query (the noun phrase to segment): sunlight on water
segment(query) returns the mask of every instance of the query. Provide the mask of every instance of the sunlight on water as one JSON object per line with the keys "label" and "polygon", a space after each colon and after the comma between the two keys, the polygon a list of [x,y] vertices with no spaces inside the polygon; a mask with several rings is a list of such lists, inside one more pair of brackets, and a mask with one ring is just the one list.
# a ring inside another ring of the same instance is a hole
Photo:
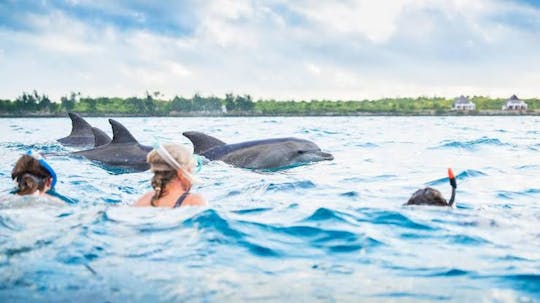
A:
{"label": "sunlight on water", "polygon": [[[180,133],[190,130],[202,131],[230,143],[264,138],[293,136],[311,140],[335,156],[334,160],[273,171],[253,171],[231,167],[221,162],[206,163],[199,175],[204,183],[196,188],[209,202],[209,207],[172,209],[138,209],[129,207],[141,194],[149,190],[151,174],[106,170],[100,165],[69,154],[77,149],[63,146],[54,140],[70,133],[69,119],[1,119],[0,166],[2,201],[0,208],[0,302],[62,301],[161,302],[199,301],[204,302],[271,301],[276,302],[433,302],[540,302],[540,296],[540,159],[538,137],[540,119],[533,117],[348,117],[262,118],[118,118],[142,144],[152,145],[156,140],[191,145]],[[14,185],[9,178],[12,166],[21,153],[31,148],[42,152],[58,173],[57,191],[72,202],[62,206],[31,199],[20,199],[7,195]],[[416,189],[427,186],[438,188],[448,198],[451,191],[446,174],[447,167],[453,167],[458,183],[456,208],[402,206]],[[87,118],[90,123],[111,134],[106,118]]]}

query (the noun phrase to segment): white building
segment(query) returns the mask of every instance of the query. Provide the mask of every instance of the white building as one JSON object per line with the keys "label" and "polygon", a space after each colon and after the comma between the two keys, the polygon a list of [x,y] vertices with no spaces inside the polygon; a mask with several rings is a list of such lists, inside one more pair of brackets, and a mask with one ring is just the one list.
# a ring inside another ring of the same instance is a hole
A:
{"label": "white building", "polygon": [[519,99],[516,95],[512,95],[506,102],[502,107],[502,110],[517,110],[519,111],[524,110],[526,111],[528,107],[526,103],[522,100]]}
{"label": "white building", "polygon": [[476,107],[474,103],[470,101],[467,97],[461,96],[457,98],[454,101],[452,108],[452,110],[465,111],[471,111],[476,109]]}

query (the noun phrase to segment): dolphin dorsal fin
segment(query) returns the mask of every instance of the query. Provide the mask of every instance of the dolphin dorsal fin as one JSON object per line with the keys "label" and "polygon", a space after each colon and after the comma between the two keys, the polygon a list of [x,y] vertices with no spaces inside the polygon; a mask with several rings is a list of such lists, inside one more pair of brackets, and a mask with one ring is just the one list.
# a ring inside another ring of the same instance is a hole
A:
{"label": "dolphin dorsal fin", "polygon": [[70,136],[76,136],[81,137],[86,136],[90,136],[93,134],[92,131],[92,127],[89,123],[76,113],[68,112],[68,114],[71,120],[72,124],[72,130]]}
{"label": "dolphin dorsal fin", "polygon": [[117,143],[138,143],[136,139],[133,136],[127,129],[126,127],[119,123],[119,122],[112,119],[109,119],[109,123],[111,124],[113,133],[113,138],[111,142],[112,144]]}
{"label": "dolphin dorsal fin", "polygon": [[226,145],[226,143],[218,139],[200,132],[193,131],[189,131],[182,134],[189,139],[193,143],[194,149],[194,154],[200,154],[213,148],[221,146]]}
{"label": "dolphin dorsal fin", "polygon": [[99,129],[95,127],[92,127],[92,129],[94,136],[94,147],[102,146],[111,142],[111,139],[106,133]]}

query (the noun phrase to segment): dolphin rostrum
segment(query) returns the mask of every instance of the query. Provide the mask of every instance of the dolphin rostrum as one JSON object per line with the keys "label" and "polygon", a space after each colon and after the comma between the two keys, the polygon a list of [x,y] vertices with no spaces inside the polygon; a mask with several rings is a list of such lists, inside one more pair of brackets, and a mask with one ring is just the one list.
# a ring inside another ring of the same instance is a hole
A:
{"label": "dolphin rostrum", "polygon": [[123,125],[113,119],[109,119],[109,123],[111,124],[113,133],[113,139],[108,143],[89,150],[74,152],[73,154],[83,156],[90,160],[99,162],[109,167],[126,168],[135,171],[143,171],[149,169],[149,165],[146,161],[146,156],[152,149],[152,147],[141,145]]}
{"label": "dolphin rostrum", "polygon": [[325,160],[333,160],[333,156],[329,153],[324,152],[314,143],[307,140],[296,138],[278,138],[250,141],[233,144],[227,144],[220,140],[200,132],[191,131],[182,133],[194,144],[194,153],[198,154],[205,157],[210,160],[219,160],[237,167],[256,169],[273,169],[284,168],[289,166]]}
{"label": "dolphin rostrum", "polygon": [[86,121],[81,117],[78,114],[69,112],[68,114],[71,120],[72,124],[72,129],[70,134],[66,137],[56,140],[64,145],[79,146],[91,145],[95,143],[94,135],[92,130],[92,126]]}

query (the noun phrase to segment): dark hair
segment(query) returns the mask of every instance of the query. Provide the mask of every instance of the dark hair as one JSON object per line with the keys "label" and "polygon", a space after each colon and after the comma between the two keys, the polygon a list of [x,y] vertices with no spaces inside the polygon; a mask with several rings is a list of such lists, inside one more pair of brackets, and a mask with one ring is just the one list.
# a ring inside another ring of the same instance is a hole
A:
{"label": "dark hair", "polygon": [[154,172],[154,175],[151,181],[151,184],[155,192],[153,197],[152,197],[150,202],[152,206],[156,206],[155,203],[165,192],[166,194],[165,188],[167,184],[171,182],[175,177],[177,173],[176,171],[171,170],[169,171],[158,171]]}
{"label": "dark hair", "polygon": [[32,157],[27,155],[24,155],[19,158],[14,167],[11,174],[12,179],[17,181],[18,186],[16,194],[23,195],[33,194],[36,190],[43,191],[45,186],[45,182],[47,178],[52,178],[51,174],[43,167],[42,167],[38,161]]}

